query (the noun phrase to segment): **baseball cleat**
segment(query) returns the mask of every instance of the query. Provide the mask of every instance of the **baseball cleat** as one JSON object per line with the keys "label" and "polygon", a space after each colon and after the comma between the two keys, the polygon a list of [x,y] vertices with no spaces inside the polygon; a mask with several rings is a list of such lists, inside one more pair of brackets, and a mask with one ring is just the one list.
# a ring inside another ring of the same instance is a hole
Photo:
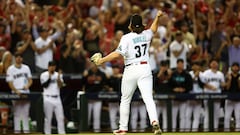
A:
{"label": "baseball cleat", "polygon": [[152,124],[154,132],[154,135],[161,135],[162,133],[162,129],[161,131],[160,126],[158,122],[154,121]]}
{"label": "baseball cleat", "polygon": [[126,135],[127,133],[127,131],[121,130],[116,130],[112,133],[115,135]]}

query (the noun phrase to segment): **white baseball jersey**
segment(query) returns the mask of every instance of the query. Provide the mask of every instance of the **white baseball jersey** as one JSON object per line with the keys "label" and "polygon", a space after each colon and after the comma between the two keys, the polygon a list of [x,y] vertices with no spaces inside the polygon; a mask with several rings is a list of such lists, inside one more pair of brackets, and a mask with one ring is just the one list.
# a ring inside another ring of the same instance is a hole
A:
{"label": "white baseball jersey", "polygon": [[[54,73],[51,77],[51,81],[48,87],[44,88],[43,89],[43,94],[46,95],[58,95],[59,97],[60,93],[59,87],[57,82],[58,72],[54,72]],[[49,73],[50,72],[46,71],[42,73],[40,77],[40,81],[42,85],[44,83],[49,79]],[[60,78],[63,83],[63,81],[62,74],[61,76],[60,74]]]}
{"label": "white baseball jersey", "polygon": [[[124,60],[125,64],[126,65],[134,63],[137,63],[143,61],[149,61],[149,56],[148,51],[150,42],[153,35],[153,32],[149,29],[150,30],[145,30],[140,34],[139,34],[132,32],[125,35],[123,35],[121,39],[118,48],[115,50],[118,52],[123,56],[124,56]],[[133,40],[128,40],[131,39]]]}
{"label": "white baseball jersey", "polygon": [[[180,43],[175,40],[170,44],[170,53],[171,51],[170,56],[170,68],[176,68],[177,58],[178,60],[180,58],[184,60],[184,67],[186,70],[187,64],[187,54],[189,51],[189,49],[186,43],[184,42],[182,42]],[[184,48],[181,54],[177,57],[176,58],[172,52],[175,51],[180,51],[183,46]]]}
{"label": "white baseball jersey", "polygon": [[20,68],[18,68],[14,65],[12,65],[7,69],[7,73],[6,80],[8,82],[13,82],[14,87],[22,93],[27,93],[31,92],[29,90],[25,90],[23,89],[28,83],[28,79],[32,78],[32,75],[30,69],[27,65],[23,64],[22,64]]}
{"label": "white baseball jersey", "polygon": [[217,90],[211,90],[207,88],[204,88],[204,92],[209,93],[221,93],[221,83],[225,82],[224,76],[222,72],[218,71],[215,73],[210,69],[207,70],[203,72],[203,77],[202,75],[201,80],[205,83],[209,84],[217,88]]}
{"label": "white baseball jersey", "polygon": [[203,73],[201,72],[199,73],[199,77],[197,78],[196,79],[193,71],[191,71],[188,73],[192,76],[193,80],[193,88],[191,92],[192,93],[202,93],[203,91],[203,89],[199,86],[198,81],[199,78],[200,80],[200,76],[201,77]]}
{"label": "white baseball jersey", "polygon": [[[35,62],[36,66],[37,66],[43,69],[47,69],[48,67],[48,62],[53,60],[53,52],[49,47],[46,51],[40,54],[39,55],[36,51],[35,54]],[[48,45],[51,41],[51,40],[52,39],[48,38],[45,40],[44,40],[40,37],[36,39],[35,42],[36,48],[39,49],[43,47]]]}

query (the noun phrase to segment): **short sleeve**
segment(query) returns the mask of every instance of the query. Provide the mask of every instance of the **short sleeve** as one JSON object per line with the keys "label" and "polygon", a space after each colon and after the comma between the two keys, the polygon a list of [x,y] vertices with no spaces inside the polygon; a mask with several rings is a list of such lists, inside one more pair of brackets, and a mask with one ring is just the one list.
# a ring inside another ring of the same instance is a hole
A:
{"label": "short sleeve", "polygon": [[119,44],[116,50],[115,51],[119,53],[123,56],[125,56],[127,51],[127,45],[128,47],[127,39],[124,35],[120,40]]}
{"label": "short sleeve", "polygon": [[49,74],[42,73],[40,76],[40,83],[42,84],[46,82],[49,78],[47,75]]}

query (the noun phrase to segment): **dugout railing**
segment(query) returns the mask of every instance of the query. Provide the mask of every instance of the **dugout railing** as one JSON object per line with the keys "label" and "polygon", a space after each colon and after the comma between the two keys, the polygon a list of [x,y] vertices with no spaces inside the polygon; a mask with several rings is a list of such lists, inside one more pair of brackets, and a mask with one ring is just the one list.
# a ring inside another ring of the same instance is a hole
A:
{"label": "dugout railing", "polygon": [[[229,93],[226,92],[222,93],[201,93],[197,94],[189,93],[176,94],[172,93],[164,94],[165,93],[154,94],[154,99],[157,100],[165,100],[167,104],[167,114],[171,114],[171,101],[174,100],[208,100],[209,114],[209,130],[210,132],[214,131],[214,124],[213,115],[214,117],[213,108],[213,101],[216,100],[223,100],[227,99],[232,100],[239,100],[240,102],[240,94],[238,93]],[[114,101],[120,101],[120,94],[115,92],[109,92],[101,91],[103,92],[95,93],[87,93],[81,92],[81,96],[78,99],[83,106],[86,107],[88,107],[86,105],[87,99],[96,99],[109,102]],[[171,125],[172,120],[171,115],[168,115],[168,131],[171,131]],[[132,100],[142,100],[141,95],[135,93]],[[81,108],[80,110],[80,114],[87,114],[87,108]],[[80,118],[82,123],[87,123],[87,116],[83,115],[84,118]],[[81,127],[82,132],[83,131],[85,131],[88,129],[84,129],[88,127]]]}

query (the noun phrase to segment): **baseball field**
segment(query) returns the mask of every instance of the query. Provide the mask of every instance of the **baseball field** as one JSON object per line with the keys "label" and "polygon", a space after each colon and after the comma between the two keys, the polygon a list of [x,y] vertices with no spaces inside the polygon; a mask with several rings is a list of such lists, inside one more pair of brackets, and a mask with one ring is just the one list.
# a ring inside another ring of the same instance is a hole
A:
{"label": "baseball field", "polygon": [[[168,132],[170,133],[164,133],[161,135],[239,135],[240,133],[240,132],[199,132],[195,133],[191,132],[187,133],[183,132],[185,133],[172,133]],[[114,135],[111,133],[80,133],[78,134],[66,134],[69,135]],[[129,133],[126,135],[153,135],[153,133]],[[31,134],[34,135],[42,135],[40,134]]]}

